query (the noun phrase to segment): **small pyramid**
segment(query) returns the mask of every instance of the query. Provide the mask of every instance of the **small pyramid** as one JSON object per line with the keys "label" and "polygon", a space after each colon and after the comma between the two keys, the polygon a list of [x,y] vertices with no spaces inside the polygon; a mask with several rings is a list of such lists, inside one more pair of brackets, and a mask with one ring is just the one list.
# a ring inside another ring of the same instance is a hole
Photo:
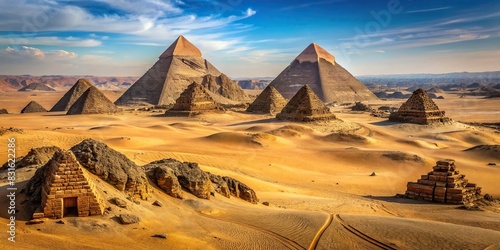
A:
{"label": "small pyramid", "polygon": [[221,109],[206,90],[205,86],[195,83],[191,83],[185,91],[181,93],[180,97],[176,101],[176,102],[172,108],[166,112],[166,115],[172,115],[181,114],[182,112],[186,112],[190,114],[190,112],[197,112],[215,110]]}
{"label": "small pyramid", "polygon": [[0,114],[9,114],[8,110],[6,109],[0,109]]}
{"label": "small pyramid", "polygon": [[21,113],[30,113],[43,112],[47,112],[47,110],[42,106],[35,101],[31,101],[29,104],[22,109]]}
{"label": "small pyramid", "polygon": [[481,188],[473,183],[469,183],[463,174],[456,170],[455,161],[451,159],[436,161],[436,166],[434,166],[432,171],[418,179],[417,182],[408,182],[405,197],[413,199],[418,199],[435,202],[457,204],[468,204],[481,198]]}
{"label": "small pyramid", "polygon": [[36,91],[54,91],[56,90],[44,84],[36,82],[32,83],[31,83],[25,87],[22,88],[18,90],[19,92]]}
{"label": "small pyramid", "polygon": [[42,203],[43,213],[35,213],[32,217],[37,218],[43,217],[50,218],[62,218],[67,215],[75,215],[83,217],[91,215],[102,215],[104,208],[104,203],[96,189],[95,185],[89,176],[90,174],[79,163],[71,151],[56,152],[51,160],[47,163],[48,167],[45,171],[45,181],[42,187]]}
{"label": "small pyramid", "polygon": [[115,105],[147,105],[168,106],[175,103],[180,94],[193,82],[204,85],[212,95],[216,99],[218,103],[229,103],[233,104],[246,102],[248,97],[242,89],[228,77],[224,75],[207,60],[203,58],[201,52],[183,36],[179,36],[179,38],[162,53],[154,65],[116,100]]}
{"label": "small pyramid", "polygon": [[426,125],[428,124],[445,123],[451,120],[445,116],[445,111],[440,111],[438,107],[434,102],[428,95],[426,91],[422,89],[418,89],[414,91],[412,96],[403,104],[401,106],[397,112],[392,113],[389,117],[389,121],[408,123],[422,124]]}
{"label": "small pyramid", "polygon": [[304,84],[309,86],[321,100],[327,103],[340,102],[350,102],[350,103],[363,101],[378,100],[378,98],[364,85],[351,74],[335,61],[335,57],[316,43],[312,43],[293,60],[270,84],[274,87],[282,94],[284,98],[292,98]]}
{"label": "small pyramid", "polygon": [[247,109],[246,112],[265,113],[276,113],[280,112],[287,103],[287,101],[283,97],[275,88],[271,86],[267,86],[261,93]]}
{"label": "small pyramid", "polygon": [[308,85],[304,85],[292,98],[282,110],[276,117],[281,120],[288,120],[302,122],[322,121],[326,121],[336,119],[335,115],[331,112],[329,108],[325,105]]}
{"label": "small pyramid", "polygon": [[173,56],[188,56],[201,57],[202,55],[201,51],[195,46],[187,40],[184,36],[180,35],[160,56],[160,58],[165,58]]}
{"label": "small pyramid", "polygon": [[93,86],[88,80],[82,78],[77,81],[68,92],[66,92],[62,98],[52,107],[51,112],[56,111],[67,111],[82,94],[88,89]]}
{"label": "small pyramid", "polygon": [[100,91],[94,86],[92,86],[83,93],[74,103],[68,110],[67,115],[82,114],[93,114],[114,113],[119,111],[119,109]]}

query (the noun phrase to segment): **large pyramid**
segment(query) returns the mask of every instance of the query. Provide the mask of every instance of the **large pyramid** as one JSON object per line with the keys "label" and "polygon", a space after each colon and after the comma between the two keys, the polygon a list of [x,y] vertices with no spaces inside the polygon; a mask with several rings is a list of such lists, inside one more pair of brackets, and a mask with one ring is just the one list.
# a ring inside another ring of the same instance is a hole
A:
{"label": "large pyramid", "polygon": [[338,102],[354,102],[374,100],[378,99],[371,91],[346,70],[336,62],[334,56],[329,53],[318,45],[313,42],[300,54],[290,64],[269,84],[274,87],[286,98],[291,98],[305,84],[311,88],[321,100],[327,103]]}
{"label": "large pyramid", "polygon": [[331,112],[329,108],[325,105],[308,85],[304,85],[292,98],[282,110],[276,117],[281,120],[287,120],[303,122],[326,121],[336,119],[335,115]]}
{"label": "large pyramid", "polygon": [[117,100],[114,104],[121,105],[160,105],[160,106],[173,104],[183,91],[193,82],[204,85],[218,101],[222,103],[243,102],[247,101],[247,96],[240,87],[214,67],[212,64],[203,58],[201,52],[183,36],[179,36],[176,41],[161,54],[158,61]]}
{"label": "large pyramid", "polygon": [[29,104],[22,109],[21,113],[30,113],[43,112],[47,112],[47,110],[42,106],[35,101],[31,101]]}
{"label": "large pyramid", "polygon": [[261,93],[247,109],[246,112],[265,113],[276,113],[280,112],[287,103],[286,99],[272,86],[267,86]]}
{"label": "large pyramid", "polygon": [[92,86],[85,91],[74,103],[68,110],[67,115],[80,114],[91,114],[114,113],[120,111],[105,95],[94,86]]}
{"label": "large pyramid", "polygon": [[215,110],[219,110],[221,109],[218,105],[210,95],[204,86],[197,83],[192,83],[187,89],[182,92],[174,105],[171,109],[166,112],[166,115],[171,115],[190,114],[199,112],[204,111]]}
{"label": "large pyramid", "polygon": [[403,104],[401,106],[397,112],[392,113],[389,117],[390,121],[410,123],[423,124],[430,124],[450,122],[450,118],[445,117],[445,111],[440,111],[438,107],[434,102],[428,95],[426,91],[422,89],[418,89],[414,91],[412,96]]}
{"label": "large pyramid", "polygon": [[50,111],[67,111],[82,94],[88,89],[93,86],[88,80],[82,78],[77,81],[68,92],[66,92],[62,98],[54,105]]}

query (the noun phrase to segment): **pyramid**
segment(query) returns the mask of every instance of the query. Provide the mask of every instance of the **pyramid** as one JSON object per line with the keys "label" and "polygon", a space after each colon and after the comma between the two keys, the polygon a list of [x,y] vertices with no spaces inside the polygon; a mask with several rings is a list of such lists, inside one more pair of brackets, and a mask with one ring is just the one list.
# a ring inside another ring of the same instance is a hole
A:
{"label": "pyramid", "polygon": [[204,86],[197,83],[193,83],[188,86],[186,90],[183,91],[172,108],[166,112],[166,115],[180,115],[184,113],[188,115],[204,111],[217,110],[221,109],[218,105],[213,99],[208,92]]}
{"label": "pyramid", "polygon": [[31,83],[25,87],[22,88],[18,90],[19,92],[36,91],[54,91],[56,90],[46,85],[41,83],[35,82],[36,83]]}
{"label": "pyramid", "polygon": [[119,109],[100,91],[94,86],[92,86],[85,91],[74,103],[68,110],[67,115],[80,114],[93,114],[114,113],[119,111]]}
{"label": "pyramid", "polygon": [[289,99],[305,84],[311,88],[321,100],[327,103],[338,102],[354,102],[376,100],[378,99],[370,90],[346,70],[336,62],[334,56],[329,53],[318,45],[313,42],[300,54],[292,61],[290,65],[281,72],[270,84],[278,90],[285,98]]}
{"label": "pyramid", "polygon": [[163,52],[159,57],[158,61],[114,103],[118,105],[152,105],[165,106],[173,104],[183,91],[193,82],[204,85],[213,94],[220,97],[217,101],[223,103],[246,102],[247,96],[239,86],[224,75],[209,62],[203,58],[201,52],[183,36],[179,36],[174,43]]}
{"label": "pyramid", "polygon": [[77,81],[68,92],[66,92],[62,98],[52,107],[51,112],[56,111],[67,111],[82,94],[89,88],[93,86],[88,80],[82,78]]}
{"label": "pyramid", "polygon": [[89,177],[90,174],[80,165],[71,151],[56,152],[53,157],[48,163],[45,173],[45,181],[42,186],[42,206],[43,212],[35,212],[32,218],[37,219],[45,217],[48,218],[61,218],[72,212],[79,216],[102,215],[104,208],[104,203],[100,196],[96,191],[95,185]]}
{"label": "pyramid", "polygon": [[29,104],[22,109],[21,113],[30,113],[43,112],[47,112],[47,110],[42,106],[35,101],[31,101]]}
{"label": "pyramid", "polygon": [[456,170],[455,161],[451,159],[437,161],[437,162],[432,171],[425,175],[422,175],[420,179],[416,182],[408,182],[405,197],[413,199],[419,199],[435,202],[457,204],[468,204],[481,198],[481,188],[473,183],[469,183],[463,174]]}
{"label": "pyramid", "polygon": [[0,114],[9,114],[7,109],[0,109]]}
{"label": "pyramid", "polygon": [[287,101],[283,97],[275,88],[271,86],[267,86],[261,93],[247,109],[246,112],[265,113],[276,113],[280,112],[287,103]]}
{"label": "pyramid", "polygon": [[445,123],[451,120],[445,116],[445,111],[440,111],[438,107],[434,102],[428,95],[426,91],[422,89],[418,89],[414,91],[412,96],[403,104],[401,106],[397,112],[392,113],[389,117],[389,121],[400,122],[422,124],[428,124]]}
{"label": "pyramid", "polygon": [[322,121],[326,121],[336,119],[335,115],[331,113],[329,108],[325,105],[308,85],[304,85],[292,98],[282,110],[276,117],[281,120],[287,120],[303,122]]}

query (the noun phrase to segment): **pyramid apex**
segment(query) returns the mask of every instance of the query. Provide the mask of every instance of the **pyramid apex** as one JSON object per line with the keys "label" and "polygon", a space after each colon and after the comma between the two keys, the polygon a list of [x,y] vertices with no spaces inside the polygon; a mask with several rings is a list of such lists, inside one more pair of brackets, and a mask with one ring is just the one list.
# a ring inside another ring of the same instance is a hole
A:
{"label": "pyramid apex", "polygon": [[335,57],[332,55],[327,51],[317,44],[313,42],[304,50],[297,56],[295,60],[297,60],[301,63],[305,61],[312,62],[316,62],[321,58],[326,60],[332,63],[333,64],[335,64]]}
{"label": "pyramid apex", "polygon": [[201,57],[202,55],[201,51],[184,37],[183,35],[180,35],[160,56],[159,58],[167,58],[171,56],[192,56]]}

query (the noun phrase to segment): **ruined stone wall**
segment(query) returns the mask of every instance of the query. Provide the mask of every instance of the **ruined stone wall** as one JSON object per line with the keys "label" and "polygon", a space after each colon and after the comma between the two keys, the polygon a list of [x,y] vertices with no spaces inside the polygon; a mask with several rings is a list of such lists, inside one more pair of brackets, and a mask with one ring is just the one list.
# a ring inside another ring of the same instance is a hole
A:
{"label": "ruined stone wall", "polygon": [[412,199],[421,199],[435,202],[457,204],[468,204],[480,198],[481,188],[465,179],[465,175],[459,173],[454,164],[454,160],[439,160],[433,168],[433,170],[426,175],[422,175],[420,179],[416,182],[409,182],[407,185],[407,189],[405,196]]}

